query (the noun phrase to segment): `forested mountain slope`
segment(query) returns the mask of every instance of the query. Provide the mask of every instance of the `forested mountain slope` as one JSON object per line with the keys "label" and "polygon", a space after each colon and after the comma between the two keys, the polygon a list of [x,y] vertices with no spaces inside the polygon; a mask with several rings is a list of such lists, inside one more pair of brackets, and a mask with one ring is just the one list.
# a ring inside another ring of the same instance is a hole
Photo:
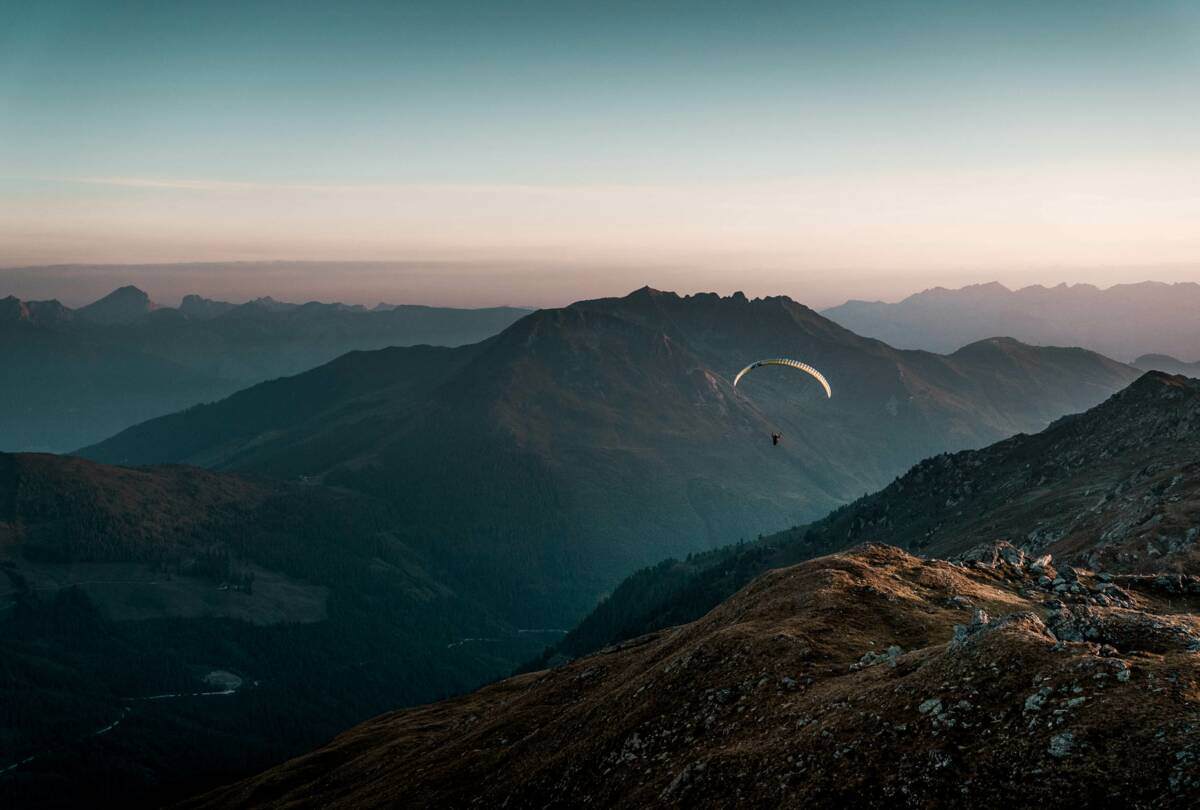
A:
{"label": "forested mountain slope", "polygon": [[406,545],[389,529],[403,520],[386,505],[361,494],[178,467],[116,468],[59,456],[0,454],[0,795],[12,806],[148,805],[261,768],[319,744],[341,729],[388,708],[447,697],[498,675],[553,637],[522,630],[486,606],[448,570]]}

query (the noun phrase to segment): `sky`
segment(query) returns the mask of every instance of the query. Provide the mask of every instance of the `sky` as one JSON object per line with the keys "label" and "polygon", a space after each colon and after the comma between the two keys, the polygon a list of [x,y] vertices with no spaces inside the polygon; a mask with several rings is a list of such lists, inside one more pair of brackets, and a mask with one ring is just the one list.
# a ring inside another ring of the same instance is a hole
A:
{"label": "sky", "polygon": [[[351,298],[394,300],[403,290],[427,303],[544,305],[641,286],[794,294],[823,306],[848,297],[892,298],[935,284],[1200,280],[1200,4],[1191,0],[1007,2],[558,2],[122,3],[0,0],[0,265],[259,261],[339,261],[323,272],[307,264],[288,279],[294,298],[341,284]],[[357,274],[354,260],[390,263]]]}

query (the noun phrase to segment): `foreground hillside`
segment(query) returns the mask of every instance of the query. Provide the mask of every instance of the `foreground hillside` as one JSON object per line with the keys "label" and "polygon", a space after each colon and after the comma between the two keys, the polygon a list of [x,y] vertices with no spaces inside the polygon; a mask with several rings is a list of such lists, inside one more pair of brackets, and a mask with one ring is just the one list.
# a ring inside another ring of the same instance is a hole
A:
{"label": "foreground hillside", "polygon": [[825,519],[742,546],[734,546],[681,561],[667,561],[630,577],[550,654],[577,655],[658,628],[695,619],[766,570],[867,541],[882,540],[927,555],[952,558],[968,553],[977,545],[1003,538],[1033,554],[1051,553],[1074,564],[1130,572],[1200,572],[1200,381],[1153,372],[1087,413],[1063,418],[1038,434],[1017,436],[980,450],[941,455],[919,463],[886,488],[833,512]]}
{"label": "foreground hillside", "polygon": [[[1134,379],[1137,371],[1087,351],[1026,346],[1011,340],[986,340],[947,356],[899,351],[853,334],[789,299],[675,295],[644,288],[622,299],[604,299],[530,314],[488,342],[452,349],[410,348],[349,355],[307,374],[266,383],[216,403],[145,423],[82,452],[107,464],[186,463],[288,479],[305,478],[383,498],[411,516],[400,532],[404,540],[471,578],[494,582],[495,597],[533,623],[573,621],[628,572],[669,555],[682,555],[818,518],[831,509],[887,483],[917,460],[944,450],[980,446],[1095,404]],[[798,357],[819,367],[834,385],[832,400],[808,380],[787,369],[762,369],[733,389],[734,374],[751,360],[783,354]],[[782,444],[772,447],[770,433],[782,432]]]}
{"label": "foreground hillside", "polygon": [[551,636],[524,632],[475,600],[472,589],[387,531],[403,518],[365,495],[176,467],[125,469],[57,456],[0,454],[0,803],[7,807],[149,806],[262,768],[315,746],[355,722],[400,705],[437,699],[478,685],[536,652]]}
{"label": "foreground hillside", "polygon": [[[995,282],[956,289],[934,288],[913,295],[897,303],[853,301],[822,311],[830,319],[863,335],[879,338],[897,347],[950,351],[967,343],[998,334],[1037,344],[1081,346],[1124,360],[1154,353],[1164,353],[1191,360],[1200,359],[1200,284],[1147,282],[1115,285],[1104,290],[1089,284],[1045,286],[1037,285],[1011,290]],[[1159,365],[1158,370],[1174,371]]]}
{"label": "foreground hillside", "polygon": [[0,299],[0,390],[7,392],[0,404],[0,450],[51,450],[65,452],[99,440],[133,424],[201,402],[213,401],[254,383],[307,370],[349,351],[412,344],[457,345],[476,342],[500,331],[527,311],[509,308],[470,310],[409,306],[362,307],[314,302],[300,305],[260,299],[239,305],[187,295],[178,308],[159,306],[140,290],[128,285],[87,306],[72,310],[56,301],[24,301],[11,296]]}
{"label": "foreground hillside", "polygon": [[824,807],[1098,806],[1191,807],[1200,796],[1200,636],[1200,579],[1097,575],[1001,546],[994,561],[961,565],[913,557],[893,547],[867,546],[764,575],[698,621],[630,642],[556,669],[520,676],[446,703],[384,715],[343,734],[319,751],[186,804],[190,807],[715,807],[737,806]]}

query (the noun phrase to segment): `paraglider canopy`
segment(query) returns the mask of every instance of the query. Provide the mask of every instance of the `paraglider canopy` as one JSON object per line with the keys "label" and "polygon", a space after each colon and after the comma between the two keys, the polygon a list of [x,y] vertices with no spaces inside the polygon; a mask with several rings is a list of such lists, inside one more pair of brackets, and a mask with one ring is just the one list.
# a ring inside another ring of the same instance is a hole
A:
{"label": "paraglider canopy", "polygon": [[831,387],[824,375],[808,364],[787,358],[764,359],[753,363],[740,371],[735,377],[733,383],[735,387],[745,374],[756,368],[768,365],[782,365],[803,371],[814,377],[823,387],[829,399],[832,395]]}

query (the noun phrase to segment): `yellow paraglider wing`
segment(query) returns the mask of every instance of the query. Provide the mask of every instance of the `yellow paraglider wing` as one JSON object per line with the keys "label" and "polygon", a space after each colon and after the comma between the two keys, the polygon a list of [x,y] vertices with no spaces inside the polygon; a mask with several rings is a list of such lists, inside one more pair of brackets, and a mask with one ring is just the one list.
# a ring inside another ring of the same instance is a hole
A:
{"label": "yellow paraglider wing", "polygon": [[822,373],[806,363],[786,358],[776,358],[757,361],[743,369],[736,375],[733,383],[735,387],[744,375],[756,368],[768,365],[780,365],[798,369],[807,373],[813,377],[822,385],[829,399],[832,395],[831,386]]}

